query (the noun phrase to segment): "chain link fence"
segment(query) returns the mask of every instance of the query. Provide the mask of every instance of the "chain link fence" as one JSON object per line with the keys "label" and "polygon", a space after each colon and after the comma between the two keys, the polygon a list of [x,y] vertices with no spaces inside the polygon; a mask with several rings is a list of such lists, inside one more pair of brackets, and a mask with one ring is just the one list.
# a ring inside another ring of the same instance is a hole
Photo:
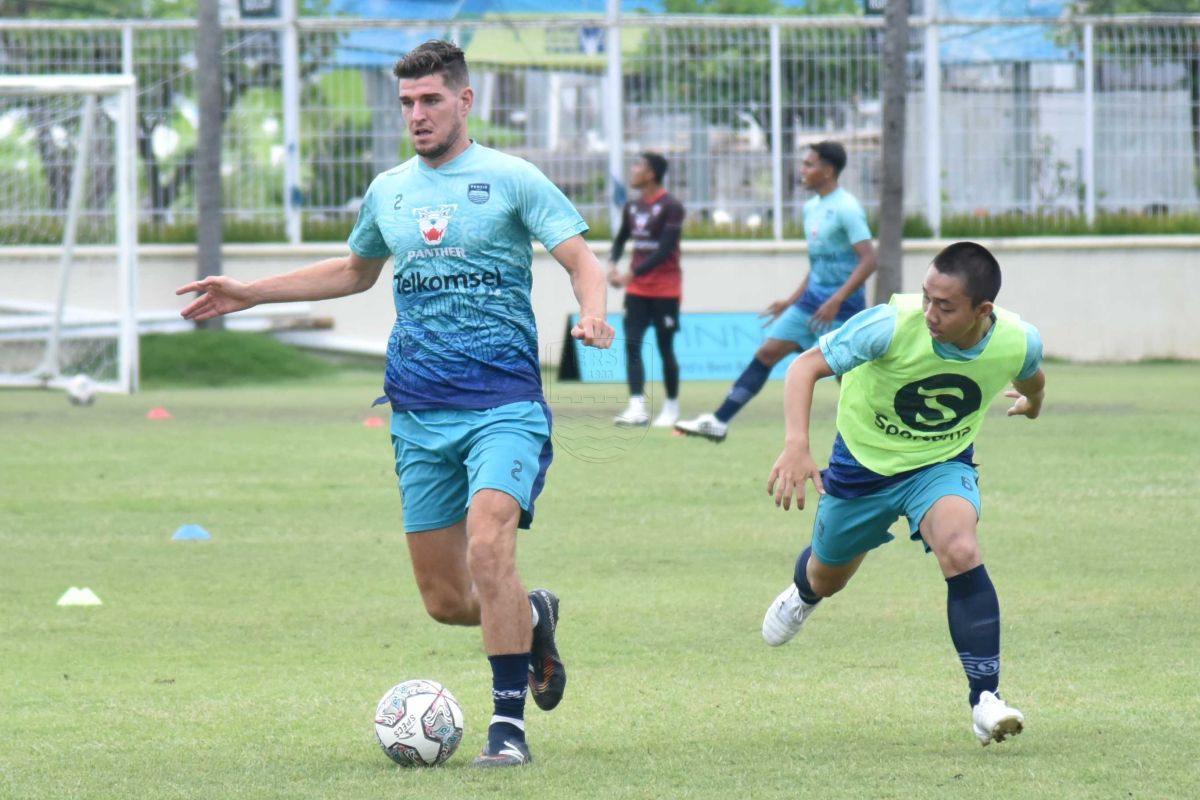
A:
{"label": "chain link fence", "polygon": [[[607,53],[606,21],[597,17],[430,24],[301,18],[294,25],[260,20],[225,23],[223,56],[226,105],[222,172],[228,238],[334,240],[346,237],[361,195],[374,175],[411,155],[390,68],[397,56],[425,38],[450,37],[466,50],[477,100],[470,128],[475,140],[530,159],[560,186],[604,236],[613,206],[624,197],[624,169],[642,150],[662,151],[671,163],[667,184],[687,204],[692,230],[705,234],[773,238],[802,236],[798,163],[808,145],[826,138],[844,143],[851,158],[841,183],[877,213],[880,174],[883,30],[880,18],[799,18],[635,17],[620,20],[620,52]],[[1115,18],[912,21],[905,162],[906,213],[936,233],[953,219],[1060,218],[1090,229],[1110,215],[1178,219],[1200,231],[1200,20],[1194,18]],[[191,239],[196,221],[192,180],[198,124],[193,22],[45,22],[0,20],[0,71],[10,74],[134,73],[139,85],[138,131],[141,213],[144,240]],[[5,141],[17,108],[0,106],[0,152],[14,163],[36,164],[38,141]],[[604,109],[621,108],[621,140],[611,142]],[[296,37],[294,63],[285,57],[288,35]],[[299,83],[289,104],[285,81]]]}

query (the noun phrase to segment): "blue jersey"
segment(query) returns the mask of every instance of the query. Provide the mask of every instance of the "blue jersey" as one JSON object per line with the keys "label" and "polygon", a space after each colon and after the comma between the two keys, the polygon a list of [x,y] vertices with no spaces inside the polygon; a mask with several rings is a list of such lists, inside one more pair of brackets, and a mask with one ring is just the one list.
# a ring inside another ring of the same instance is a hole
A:
{"label": "blue jersey", "polygon": [[[841,187],[826,195],[813,197],[805,203],[803,212],[805,233],[810,261],[810,269],[806,291],[797,302],[800,310],[812,314],[843,285],[853,272],[859,261],[854,245],[872,238],[862,206],[854,196]],[[836,319],[845,321],[865,307],[865,287],[861,287],[843,302]]]}
{"label": "blue jersey", "polygon": [[[885,355],[890,348],[896,325],[897,309],[894,305],[878,305],[859,313],[843,326],[821,337],[818,344],[825,359],[836,375],[843,375],[858,366]],[[889,476],[882,476],[866,468],[855,459],[839,434],[835,438],[828,468],[822,473],[826,489],[832,496],[847,499],[873,493],[903,480],[920,470],[912,470]],[[1043,355],[1043,344],[1039,331],[1031,324],[1020,321],[1026,335],[1026,357],[1016,379],[1023,381],[1033,377],[1041,366]],[[945,360],[968,361],[978,358],[989,342],[993,331],[993,326],[978,344],[963,350],[951,344],[932,340],[933,352]],[[952,459],[973,465],[973,444]]]}
{"label": "blue jersey", "polygon": [[485,409],[523,400],[543,401],[534,317],[530,297],[533,236],[549,250],[588,227],[566,197],[533,164],[473,143],[461,155],[435,169],[416,157],[375,178],[366,194],[348,244],[353,252],[365,258],[394,258],[392,285],[397,318],[389,340],[385,390],[396,411],[432,409]]}

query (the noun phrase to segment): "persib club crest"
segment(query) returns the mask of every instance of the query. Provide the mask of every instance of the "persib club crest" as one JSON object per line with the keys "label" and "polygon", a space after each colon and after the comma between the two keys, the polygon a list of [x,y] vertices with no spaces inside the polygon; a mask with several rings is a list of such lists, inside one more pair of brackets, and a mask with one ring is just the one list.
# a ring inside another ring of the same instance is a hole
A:
{"label": "persib club crest", "polygon": [[490,183],[471,183],[468,187],[468,198],[472,203],[479,204],[484,204],[490,199]]}
{"label": "persib club crest", "polygon": [[425,242],[431,245],[438,245],[442,243],[450,222],[451,217],[457,208],[457,204],[447,204],[434,207],[413,208],[413,213],[418,219],[421,233]]}

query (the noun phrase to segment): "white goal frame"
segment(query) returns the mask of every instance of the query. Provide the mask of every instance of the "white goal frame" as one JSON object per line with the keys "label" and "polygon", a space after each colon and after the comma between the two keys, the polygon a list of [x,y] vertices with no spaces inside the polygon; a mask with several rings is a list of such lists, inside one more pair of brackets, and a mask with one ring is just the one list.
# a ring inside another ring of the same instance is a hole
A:
{"label": "white goal frame", "polygon": [[113,331],[117,346],[116,380],[95,382],[95,390],[120,393],[134,393],[138,387],[137,265],[137,224],[136,80],[133,75],[34,75],[0,76],[0,96],[29,95],[71,95],[84,97],[86,110],[83,124],[86,129],[100,97],[114,97],[116,107],[114,151],[115,173],[114,211],[115,221],[115,253],[118,306],[113,315],[65,322],[64,315],[74,251],[80,201],[76,187],[82,185],[87,168],[86,159],[87,147],[79,148],[72,176],[72,188],[60,250],[57,298],[53,309],[15,305],[11,310],[29,313],[36,332],[44,332],[47,344],[46,355],[41,365],[30,373],[0,373],[0,387],[34,387],[68,389],[73,376],[61,374],[58,356],[64,325],[78,332]]}

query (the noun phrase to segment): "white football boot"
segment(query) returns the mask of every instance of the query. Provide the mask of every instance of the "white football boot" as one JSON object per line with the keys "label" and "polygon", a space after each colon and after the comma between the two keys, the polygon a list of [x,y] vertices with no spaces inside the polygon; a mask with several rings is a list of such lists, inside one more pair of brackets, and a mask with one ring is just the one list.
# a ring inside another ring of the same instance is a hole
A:
{"label": "white football boot", "polygon": [[991,692],[983,691],[978,702],[972,711],[973,731],[984,747],[993,742],[1002,742],[1008,737],[1022,733],[1024,722],[1023,714],[1018,710],[1009,706],[1000,698]]}
{"label": "white football boot", "polygon": [[652,426],[659,428],[668,428],[673,427],[678,420],[679,414],[678,401],[669,399],[664,401],[663,405],[659,413],[653,421]]}
{"label": "white football boot", "polygon": [[691,436],[699,436],[720,444],[726,437],[728,425],[720,421],[712,413],[700,415],[696,419],[676,422],[674,426],[675,430]]}
{"label": "white football boot", "polygon": [[768,609],[764,618],[762,628],[762,637],[767,644],[774,647],[780,646],[788,642],[798,634],[804,621],[816,608],[817,604],[809,604],[802,600],[795,584],[791,583],[775,600]]}
{"label": "white football boot", "polygon": [[614,423],[619,426],[644,426],[649,424],[650,419],[645,397],[636,395],[630,397],[629,405],[622,413],[614,417]]}

